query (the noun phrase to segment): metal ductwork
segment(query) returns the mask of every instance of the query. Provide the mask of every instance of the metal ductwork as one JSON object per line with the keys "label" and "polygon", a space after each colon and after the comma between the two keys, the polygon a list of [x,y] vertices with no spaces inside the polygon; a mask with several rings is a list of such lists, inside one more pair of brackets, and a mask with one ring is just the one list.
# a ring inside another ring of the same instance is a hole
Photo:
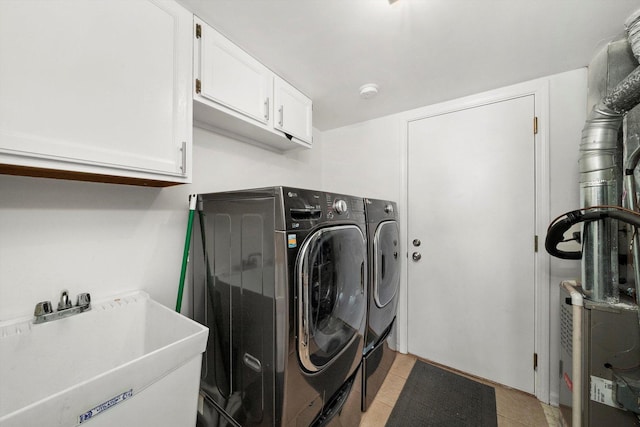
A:
{"label": "metal ductwork", "polygon": [[[637,67],[623,79],[598,102],[594,106],[583,128],[579,159],[581,208],[588,208],[596,206],[622,206],[623,151],[619,136],[620,130],[626,113],[640,103],[640,67]],[[585,223],[583,228],[582,271],[582,284],[587,297],[595,301],[617,303],[619,299],[618,280],[619,275],[618,244],[618,225],[616,220],[608,218]],[[632,45],[632,51],[636,54],[640,54],[640,10],[627,20],[628,43]],[[635,183],[630,187],[626,185],[626,197],[634,203],[630,208],[635,207]],[[627,172],[631,168],[631,181],[635,164],[630,165],[628,161],[624,165]],[[636,151],[632,157],[630,152],[628,160],[640,158]]]}
{"label": "metal ductwork", "polygon": [[[551,255],[564,259],[582,259],[582,287],[575,282],[562,282],[560,298],[560,350],[559,403],[563,424],[581,427],[609,425],[624,426],[637,426],[640,418],[640,330],[638,305],[633,303],[633,295],[640,302],[640,217],[637,188],[640,178],[640,90],[640,9],[626,21],[627,38],[610,42],[589,64],[588,106],[591,110],[582,131],[579,160],[581,209],[565,213],[551,222],[544,245]],[[582,250],[557,247],[561,243],[573,240],[579,241],[582,237]],[[573,232],[573,239],[564,237],[575,224],[583,224],[582,234]],[[635,278],[635,290],[626,284],[633,274]]]}

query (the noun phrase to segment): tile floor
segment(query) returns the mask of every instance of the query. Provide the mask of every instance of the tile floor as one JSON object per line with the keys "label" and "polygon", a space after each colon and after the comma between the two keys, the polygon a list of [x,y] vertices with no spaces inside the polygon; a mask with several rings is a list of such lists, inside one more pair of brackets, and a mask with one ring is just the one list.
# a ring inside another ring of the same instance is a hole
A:
{"label": "tile floor", "polygon": [[[534,396],[476,378],[470,377],[475,380],[485,383],[494,387],[496,392],[496,403],[498,427],[519,427],[523,426],[532,427],[561,427],[557,408],[540,403]],[[382,387],[370,408],[363,416],[360,427],[384,427],[389,416],[407,378],[417,358],[412,355],[405,355],[398,353],[393,365]]]}

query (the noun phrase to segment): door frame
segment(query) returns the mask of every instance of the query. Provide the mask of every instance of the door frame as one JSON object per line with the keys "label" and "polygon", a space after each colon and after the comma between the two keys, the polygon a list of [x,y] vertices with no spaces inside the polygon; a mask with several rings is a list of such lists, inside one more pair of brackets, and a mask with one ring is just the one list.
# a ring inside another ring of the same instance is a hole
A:
{"label": "door frame", "polygon": [[400,115],[400,139],[401,144],[400,163],[401,176],[400,189],[400,229],[401,239],[405,254],[401,261],[401,271],[397,320],[397,349],[404,354],[408,351],[408,217],[408,128],[410,122],[457,111],[481,106],[534,94],[534,113],[538,123],[537,134],[534,134],[535,154],[535,234],[538,238],[538,251],[534,255],[534,350],[537,355],[537,368],[534,372],[534,383],[535,395],[541,402],[550,403],[550,289],[549,256],[544,249],[543,242],[550,219],[549,208],[550,201],[549,178],[549,132],[550,128],[549,95],[549,80],[543,78],[449,101],[408,111]]}

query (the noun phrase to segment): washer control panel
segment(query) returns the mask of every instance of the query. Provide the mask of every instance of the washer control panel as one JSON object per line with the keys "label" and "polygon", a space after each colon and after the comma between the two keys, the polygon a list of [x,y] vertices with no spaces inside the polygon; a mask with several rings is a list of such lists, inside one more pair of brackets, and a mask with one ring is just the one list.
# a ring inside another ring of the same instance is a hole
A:
{"label": "washer control panel", "polygon": [[283,194],[285,206],[285,214],[287,225],[287,229],[308,229],[324,222],[343,221],[347,220],[349,221],[364,222],[364,200],[361,198],[340,194],[293,188],[283,187]]}
{"label": "washer control panel", "polygon": [[339,194],[329,193],[325,193],[327,220],[352,220],[359,221],[364,219],[364,202],[362,198]]}

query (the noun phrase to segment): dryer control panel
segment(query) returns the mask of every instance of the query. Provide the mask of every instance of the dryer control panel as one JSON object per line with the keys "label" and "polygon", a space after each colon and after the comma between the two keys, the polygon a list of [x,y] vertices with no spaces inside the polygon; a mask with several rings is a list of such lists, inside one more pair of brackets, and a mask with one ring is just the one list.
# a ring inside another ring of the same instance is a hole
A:
{"label": "dryer control panel", "polygon": [[364,203],[363,199],[347,195],[309,190],[283,187],[283,194],[286,224],[286,228],[290,230],[297,229],[310,229],[322,223],[326,223],[346,221],[360,223],[364,222]]}

